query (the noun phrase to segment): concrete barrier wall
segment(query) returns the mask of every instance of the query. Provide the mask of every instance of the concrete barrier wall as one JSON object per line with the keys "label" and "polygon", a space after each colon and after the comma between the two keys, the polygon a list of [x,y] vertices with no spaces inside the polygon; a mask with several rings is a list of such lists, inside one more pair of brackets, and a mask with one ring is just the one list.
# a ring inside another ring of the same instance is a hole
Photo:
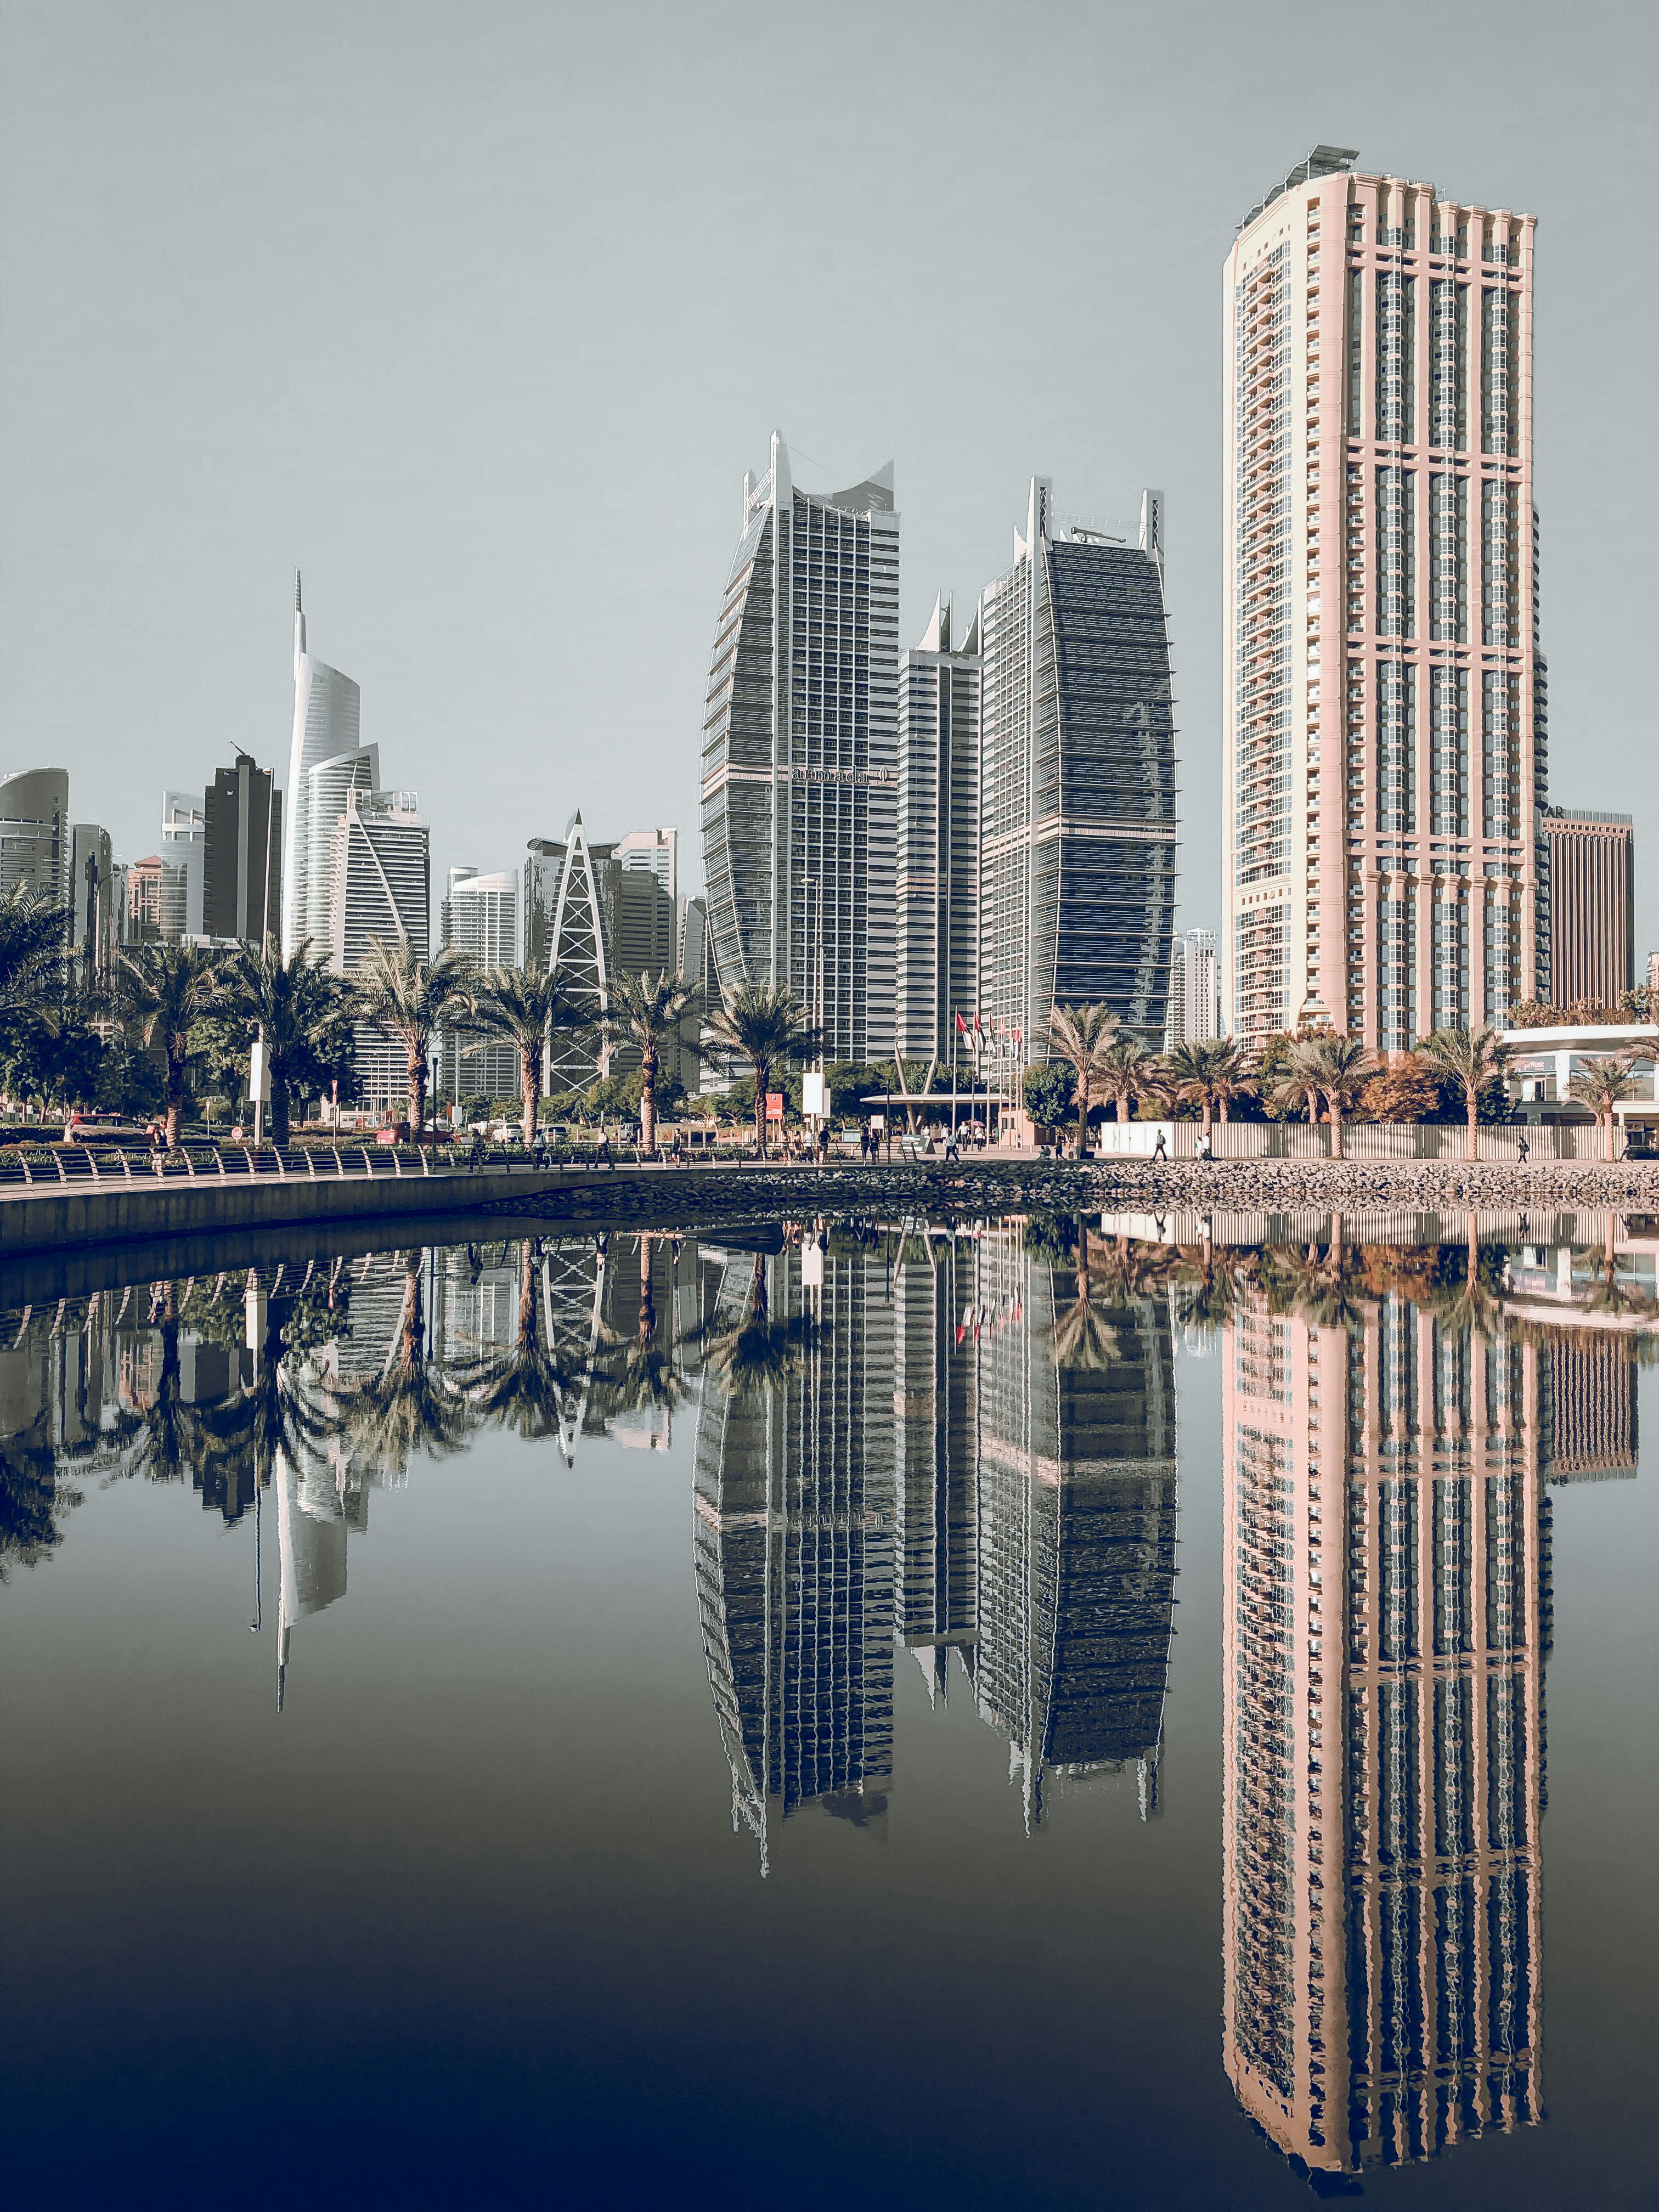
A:
{"label": "concrete barrier wall", "polygon": [[[613,1179],[586,1171],[523,1167],[399,1178],[262,1178],[256,1182],[163,1182],[10,1193],[0,1199],[0,1260],[11,1254],[93,1246],[296,1224],[356,1222],[473,1212],[501,1200],[527,1197]],[[614,1180],[625,1180],[629,1170],[615,1170]]]}

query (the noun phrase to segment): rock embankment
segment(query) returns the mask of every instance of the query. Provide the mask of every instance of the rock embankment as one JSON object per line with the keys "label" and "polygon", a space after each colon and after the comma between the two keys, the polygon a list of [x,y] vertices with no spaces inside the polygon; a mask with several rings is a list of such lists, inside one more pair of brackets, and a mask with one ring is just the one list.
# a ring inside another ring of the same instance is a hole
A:
{"label": "rock embankment", "polygon": [[1152,1163],[1139,1160],[1069,1162],[992,1157],[958,1164],[786,1165],[734,1164],[671,1171],[619,1169],[496,1202],[491,1212],[568,1220],[652,1223],[777,1220],[850,1214],[889,1220],[907,1213],[997,1213],[1032,1210],[1265,1212],[1401,1210],[1422,1212],[1604,1210],[1659,1213],[1659,1163],[1629,1164],[1267,1161]]}

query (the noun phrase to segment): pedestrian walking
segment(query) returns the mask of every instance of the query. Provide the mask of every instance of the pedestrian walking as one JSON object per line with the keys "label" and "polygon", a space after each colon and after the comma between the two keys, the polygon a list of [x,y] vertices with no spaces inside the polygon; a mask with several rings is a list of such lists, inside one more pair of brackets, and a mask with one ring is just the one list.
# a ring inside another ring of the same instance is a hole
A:
{"label": "pedestrian walking", "polygon": [[1519,1136],[1517,1146],[1517,1164],[1527,1164],[1530,1156],[1530,1148],[1528,1139],[1523,1130]]}
{"label": "pedestrian walking", "polygon": [[1167,1164],[1168,1156],[1164,1133],[1161,1127],[1158,1131],[1152,1157],[1153,1162]]}

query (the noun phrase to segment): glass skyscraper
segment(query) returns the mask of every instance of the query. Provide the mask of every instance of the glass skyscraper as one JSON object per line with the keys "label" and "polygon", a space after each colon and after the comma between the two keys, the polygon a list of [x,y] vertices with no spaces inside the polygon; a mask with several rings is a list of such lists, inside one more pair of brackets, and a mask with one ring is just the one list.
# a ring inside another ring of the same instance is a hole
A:
{"label": "glass skyscraper", "polygon": [[299,577],[296,574],[295,617],[295,710],[287,787],[288,798],[282,866],[282,950],[289,959],[308,933],[320,947],[326,940],[317,927],[318,907],[311,894],[310,881],[313,864],[331,851],[332,834],[340,808],[325,811],[319,848],[311,834],[312,771],[325,760],[359,752],[362,694],[356,683],[315,658],[308,652]]}
{"label": "glass skyscraper", "polygon": [[896,822],[897,777],[898,533],[890,465],[862,483],[820,499],[794,489],[782,437],[774,435],[769,473],[744,482],[744,529],[729,571],[713,651],[702,748],[702,827],[714,956],[720,990],[787,984],[823,1026],[829,1057],[860,1062],[891,1050],[894,1034]]}
{"label": "glass skyscraper", "polygon": [[1162,1043],[1176,883],[1176,766],[1170,673],[1163,592],[1161,494],[1145,494],[1137,545],[1088,529],[1053,527],[1051,483],[1033,480],[1024,532],[1016,534],[1013,567],[984,592],[979,627],[981,674],[980,1012],[988,1025],[1019,1038],[1025,1058],[1042,1058],[1048,1014],[1054,1005],[1103,1002],[1151,1046]]}

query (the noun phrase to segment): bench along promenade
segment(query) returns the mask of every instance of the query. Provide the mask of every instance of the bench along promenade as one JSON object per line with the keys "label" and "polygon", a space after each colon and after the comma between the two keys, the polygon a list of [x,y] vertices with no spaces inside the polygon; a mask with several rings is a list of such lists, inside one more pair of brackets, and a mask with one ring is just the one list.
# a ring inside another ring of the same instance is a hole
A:
{"label": "bench along promenade", "polygon": [[654,1162],[557,1159],[544,1165],[526,1153],[492,1152],[476,1163],[441,1148],[312,1144],[290,1147],[194,1145],[158,1158],[73,1146],[0,1153],[0,1255],[303,1224],[343,1223],[484,1212],[568,1220],[731,1220],[945,1208],[981,1214],[1036,1209],[1279,1212],[1311,1208],[1324,1212],[1590,1209],[1659,1214],[1659,1163],[1646,1161],[1293,1158],[1155,1161],[1136,1157],[1070,1160],[994,1150],[953,1160],[911,1155],[866,1164],[834,1158],[823,1165],[726,1158],[686,1166]]}

